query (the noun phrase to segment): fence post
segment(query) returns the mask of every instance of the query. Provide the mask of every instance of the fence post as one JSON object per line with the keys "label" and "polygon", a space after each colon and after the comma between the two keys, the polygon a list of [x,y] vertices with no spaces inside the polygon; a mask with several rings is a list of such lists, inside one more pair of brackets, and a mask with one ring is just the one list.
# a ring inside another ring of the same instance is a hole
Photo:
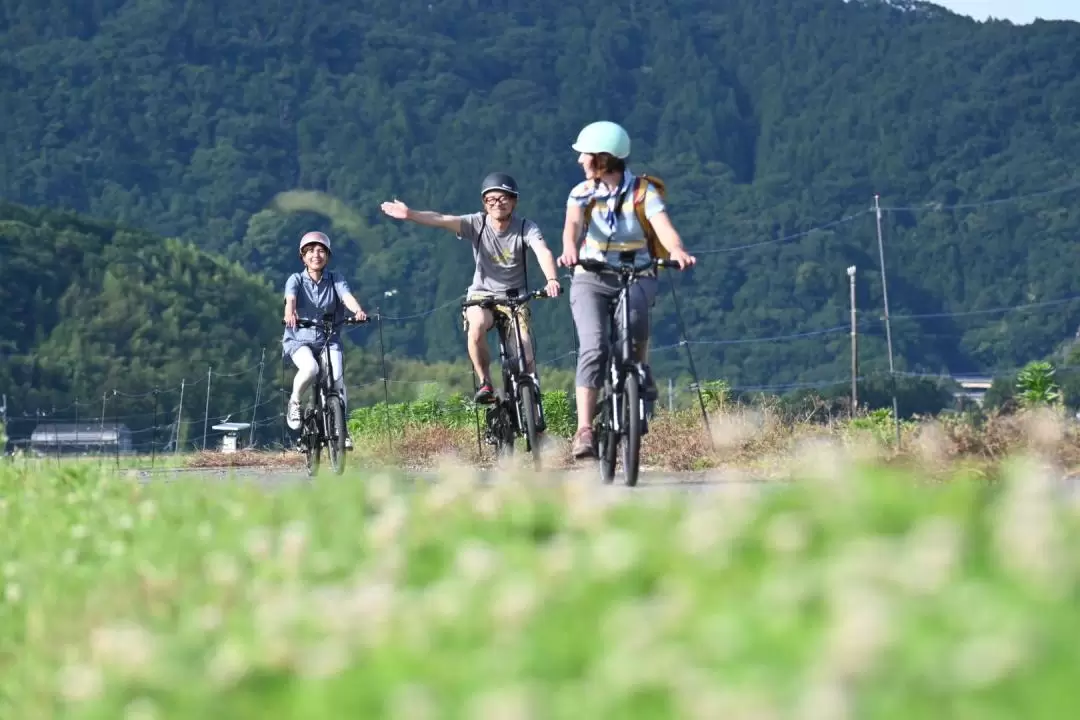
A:
{"label": "fence post", "polygon": [[253,447],[254,443],[257,414],[260,400],[261,388],[265,356],[265,346],[262,350],[259,366],[259,373],[256,392],[250,431],[249,438],[249,448]]}
{"label": "fence post", "polygon": [[212,374],[212,366],[208,366],[207,383],[206,397],[204,415],[204,428],[202,445],[202,449],[205,453],[206,449],[208,423],[208,418],[210,397]]}
{"label": "fence post", "polygon": [[185,379],[182,378],[179,402],[178,406],[176,422],[174,448],[174,456],[178,455],[182,418],[183,399],[185,387]]}
{"label": "fence post", "polygon": [[850,280],[850,324],[851,346],[851,416],[855,418],[857,411],[857,378],[858,374],[857,365],[857,342],[856,297],[856,266],[850,266],[846,269]]}
{"label": "fence post", "polygon": [[376,306],[376,313],[378,328],[382,374],[382,378],[384,389],[384,417],[387,441],[388,452],[392,452],[392,445],[390,421],[388,393],[388,379],[383,332],[383,317],[381,311],[381,306]]}
{"label": "fence post", "polygon": [[153,469],[156,461],[156,443],[159,401],[159,390],[155,387],[153,390],[154,405],[151,447],[151,469]]}
{"label": "fence post", "polygon": [[102,400],[102,405],[99,429],[99,468],[103,463],[105,447],[103,440],[104,438],[104,421],[106,409],[106,399],[107,395],[103,391]]}
{"label": "fence post", "polygon": [[115,401],[115,397],[117,396],[117,390],[114,388],[112,392],[114,398],[114,418],[115,438],[114,451],[115,461],[117,469],[120,469],[119,448],[120,442],[118,409],[119,403]]}

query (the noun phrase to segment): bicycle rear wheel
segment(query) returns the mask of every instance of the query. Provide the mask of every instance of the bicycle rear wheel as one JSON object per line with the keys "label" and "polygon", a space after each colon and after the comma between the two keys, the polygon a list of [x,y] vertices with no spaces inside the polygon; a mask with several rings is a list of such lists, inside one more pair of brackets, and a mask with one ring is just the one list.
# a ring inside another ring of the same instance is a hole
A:
{"label": "bicycle rear wheel", "polygon": [[623,469],[626,486],[633,486],[637,484],[639,471],[642,422],[643,411],[640,397],[639,378],[635,372],[629,372],[624,379],[622,410],[623,424],[626,434],[623,449]]}
{"label": "bicycle rear wheel", "polygon": [[329,395],[325,398],[326,436],[328,444],[328,452],[333,472],[339,476],[343,473],[345,465],[345,429],[344,408],[341,398],[336,395]]}
{"label": "bicycle rear wheel", "polygon": [[541,459],[537,426],[537,410],[534,386],[527,384],[522,384],[519,388],[519,397],[520,415],[523,420],[527,450],[532,453],[535,469],[541,469]]}

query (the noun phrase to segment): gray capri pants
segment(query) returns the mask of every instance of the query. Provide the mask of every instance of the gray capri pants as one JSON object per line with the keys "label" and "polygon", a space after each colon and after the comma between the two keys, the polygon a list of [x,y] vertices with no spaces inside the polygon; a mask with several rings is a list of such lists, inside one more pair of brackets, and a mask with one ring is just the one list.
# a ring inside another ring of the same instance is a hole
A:
{"label": "gray capri pants", "polygon": [[[617,275],[585,271],[574,273],[570,290],[570,304],[578,338],[578,359],[576,373],[576,386],[598,389],[603,387],[607,371],[610,334],[609,325],[610,308],[618,296],[620,281]],[[649,311],[654,303],[658,282],[656,277],[639,277],[630,290],[630,323],[631,335],[638,346],[647,341],[650,333]],[[615,308],[614,313],[622,313],[622,306]]]}

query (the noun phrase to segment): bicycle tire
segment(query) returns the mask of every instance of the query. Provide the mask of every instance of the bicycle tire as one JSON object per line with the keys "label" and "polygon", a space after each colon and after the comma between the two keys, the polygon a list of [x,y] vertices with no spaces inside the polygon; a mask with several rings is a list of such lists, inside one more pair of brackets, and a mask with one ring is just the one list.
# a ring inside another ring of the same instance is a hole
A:
{"label": "bicycle tire", "polygon": [[328,395],[325,399],[324,408],[325,416],[327,421],[325,434],[328,446],[328,454],[333,472],[337,475],[343,474],[345,466],[345,424],[343,403],[340,397],[336,395]]}
{"label": "bicycle tire", "polygon": [[534,466],[537,470],[541,470],[541,458],[537,428],[537,409],[534,388],[529,384],[522,384],[519,389],[519,405],[524,423],[526,446],[533,456]]}
{"label": "bicycle tire", "polygon": [[508,402],[504,400],[499,403],[497,413],[499,432],[500,454],[504,457],[512,457],[515,451],[515,442],[516,436],[514,426],[514,420]]}
{"label": "bicycle tire", "polygon": [[608,383],[605,387],[605,398],[598,403],[596,429],[599,466],[602,481],[606,484],[611,484],[614,480],[619,439],[619,435],[614,429],[612,418],[614,404],[610,386]]}
{"label": "bicycle tire", "polygon": [[320,435],[318,425],[318,414],[312,410],[308,415],[302,427],[302,440],[305,450],[307,473],[310,478],[317,475],[320,464],[321,448],[319,440]]}
{"label": "bicycle tire", "polygon": [[623,448],[623,468],[625,484],[632,487],[637,485],[640,463],[640,448],[642,433],[642,406],[640,396],[639,379],[635,371],[626,374],[624,381],[622,410],[624,419],[625,441]]}

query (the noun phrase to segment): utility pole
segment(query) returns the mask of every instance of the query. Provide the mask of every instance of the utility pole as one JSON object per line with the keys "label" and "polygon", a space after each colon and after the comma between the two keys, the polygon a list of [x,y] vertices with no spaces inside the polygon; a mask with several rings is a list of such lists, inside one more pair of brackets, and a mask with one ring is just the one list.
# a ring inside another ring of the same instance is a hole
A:
{"label": "utility pole", "polygon": [[858,405],[857,394],[857,379],[858,375],[857,346],[856,293],[856,266],[849,266],[846,271],[849,277],[850,295],[850,325],[851,347],[851,413],[853,418],[856,414]]}
{"label": "utility pole", "polygon": [[885,264],[883,246],[882,219],[882,213],[879,200],[879,194],[874,195],[874,206],[876,218],[877,237],[882,284],[884,311],[884,318],[886,333],[893,410],[897,449],[899,449],[901,440],[896,391],[896,386],[893,351],[891,337],[891,330]]}

